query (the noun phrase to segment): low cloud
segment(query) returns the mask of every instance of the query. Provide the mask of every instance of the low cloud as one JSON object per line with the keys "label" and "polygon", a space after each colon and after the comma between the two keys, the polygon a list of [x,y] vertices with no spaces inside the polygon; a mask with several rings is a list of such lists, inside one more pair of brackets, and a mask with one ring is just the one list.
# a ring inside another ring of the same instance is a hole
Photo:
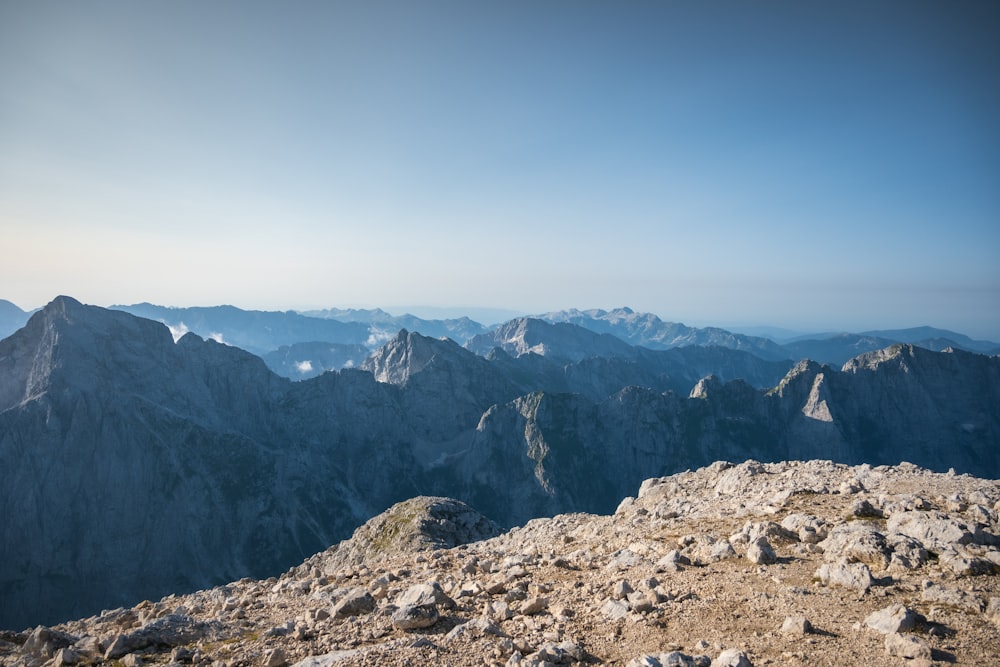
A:
{"label": "low cloud", "polygon": [[372,328],[370,331],[370,335],[366,342],[366,346],[370,348],[379,347],[392,338],[394,334],[387,331]]}
{"label": "low cloud", "polygon": [[223,337],[223,334],[218,332],[213,332],[208,335],[209,339],[213,340],[218,343],[222,344],[226,344]]}
{"label": "low cloud", "polygon": [[175,326],[161,320],[168,329],[175,343],[182,337],[189,332],[188,327],[182,322]]}
{"label": "low cloud", "polygon": [[294,363],[296,370],[300,373],[308,373],[313,371],[313,366],[310,360],[307,360]]}

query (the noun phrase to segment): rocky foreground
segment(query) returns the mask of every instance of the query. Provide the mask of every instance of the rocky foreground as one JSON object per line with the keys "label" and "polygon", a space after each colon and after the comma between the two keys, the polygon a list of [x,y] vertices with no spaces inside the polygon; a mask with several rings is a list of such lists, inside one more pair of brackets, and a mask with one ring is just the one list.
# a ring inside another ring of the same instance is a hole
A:
{"label": "rocky foreground", "polygon": [[910,465],[850,467],[823,461],[764,464],[751,461],[737,465],[723,463],[643,483],[636,498],[626,498],[613,516],[574,514],[534,520],[503,535],[491,521],[456,500],[421,497],[395,506],[358,529],[354,536],[275,579],[240,581],[189,595],[172,596],[53,627],[0,633],[0,664],[24,666],[93,664],[300,665],[560,665],[564,664],[677,665],[996,665],[1000,650],[1000,482],[923,470]]}

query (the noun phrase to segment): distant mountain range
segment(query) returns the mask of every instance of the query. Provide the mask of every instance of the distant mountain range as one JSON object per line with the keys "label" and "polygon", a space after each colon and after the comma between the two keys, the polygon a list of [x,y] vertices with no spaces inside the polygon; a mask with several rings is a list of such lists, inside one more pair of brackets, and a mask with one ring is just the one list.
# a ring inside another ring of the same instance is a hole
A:
{"label": "distant mountain range", "polygon": [[[379,309],[332,309],[297,312],[244,311],[230,306],[195,308],[167,308],[150,304],[111,307],[167,324],[176,333],[192,331],[205,338],[214,338],[262,356],[273,371],[292,379],[305,379],[326,371],[357,365],[367,356],[356,346],[364,346],[369,353],[403,329],[436,338],[446,337],[484,353],[487,337],[518,326],[524,319],[534,319],[556,324],[570,324],[595,333],[611,335],[628,344],[658,350],[695,346],[715,346],[748,352],[763,359],[797,361],[804,358],[839,365],[861,353],[872,351],[897,343],[908,343],[938,351],[951,348],[987,354],[1000,354],[1000,343],[974,340],[960,333],[928,327],[898,330],[812,335],[780,344],[768,338],[734,333],[716,327],[695,328],[662,320],[651,313],[637,313],[628,308],[609,310],[566,310],[547,313],[531,318],[516,318],[490,328],[466,318],[435,320],[406,315],[395,316]],[[352,347],[323,347],[320,343]]]}
{"label": "distant mountain range", "polygon": [[[484,355],[490,351],[490,340],[503,339],[503,332],[518,329],[526,319],[573,326],[600,334],[610,335],[630,345],[656,350],[709,346],[745,351],[766,360],[795,362],[806,358],[825,363],[840,365],[859,354],[880,349],[901,342],[939,351],[951,348],[992,355],[1000,353],[1000,343],[976,340],[956,332],[928,327],[855,333],[828,333],[804,335],[780,343],[772,338],[735,333],[716,327],[697,328],[665,321],[650,313],[637,313],[629,308],[555,311],[531,317],[521,317],[488,327],[469,318],[427,319],[408,314],[396,316],[380,309],[329,309],[298,312],[249,311],[229,306],[178,308],[143,303],[110,307],[167,324],[176,339],[189,331],[202,337],[242,348],[261,357],[273,372],[294,380],[309,379],[326,371],[359,366],[370,353],[403,329],[437,339],[447,337]],[[8,301],[0,300],[0,338],[7,336],[25,324],[30,314]]]}
{"label": "distant mountain range", "polygon": [[[257,355],[190,333],[181,336],[155,321],[58,297],[0,343],[0,526],[0,627],[24,627],[240,578],[275,574],[351,533],[352,528],[394,503],[417,495],[455,496],[509,526],[540,516],[571,511],[609,512],[644,479],[704,465],[714,460],[829,458],[848,463],[910,463],[991,477],[1000,475],[1000,358],[954,350],[942,353],[903,343],[860,355],[839,368],[810,361],[771,360],[724,346],[640,347],[572,323],[522,318],[471,338],[466,346],[403,329],[353,367],[297,382],[275,375]],[[239,336],[237,321],[257,329],[243,335],[259,341],[268,328],[278,337],[330,323],[367,342],[369,327],[293,314],[260,315],[210,309],[203,320],[225,339]],[[619,320],[638,332],[635,318],[584,316],[579,322]]]}

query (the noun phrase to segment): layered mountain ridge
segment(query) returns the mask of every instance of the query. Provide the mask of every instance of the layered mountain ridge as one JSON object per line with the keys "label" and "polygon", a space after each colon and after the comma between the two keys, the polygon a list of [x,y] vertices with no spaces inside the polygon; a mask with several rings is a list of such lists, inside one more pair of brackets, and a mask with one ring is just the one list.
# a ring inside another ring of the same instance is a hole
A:
{"label": "layered mountain ridge", "polygon": [[10,565],[0,572],[0,627],[22,627],[252,575],[275,573],[346,536],[363,521],[396,502],[420,495],[455,497],[507,526],[566,511],[608,512],[644,479],[706,464],[714,460],[832,458],[848,463],[895,463],[906,460],[935,469],[999,477],[1000,359],[956,351],[937,353],[905,344],[858,358],[840,369],[813,363],[769,362],[729,348],[622,349],[623,357],[582,356],[578,330],[564,349],[558,337],[548,337],[546,354],[495,346],[481,355],[450,341],[400,331],[360,367],[294,383],[276,375],[251,353],[189,334],[176,340],[161,323],[59,297],[0,345],[0,509],[8,519],[0,528],[0,560]]}
{"label": "layered mountain ridge", "polygon": [[[747,352],[767,361],[797,361],[804,358],[840,365],[859,354],[899,343],[910,343],[938,351],[952,348],[988,354],[1000,354],[1000,344],[974,340],[959,333],[930,327],[861,333],[815,334],[779,343],[764,337],[739,334],[715,327],[697,328],[663,320],[650,313],[637,313],[629,308],[555,311],[532,317],[520,317],[488,328],[466,317],[430,321],[407,314],[397,316],[378,309],[331,309],[297,312],[244,311],[232,306],[170,308],[143,303],[111,307],[165,323],[177,338],[189,331],[246,349],[261,356],[275,373],[294,380],[308,379],[326,371],[357,366],[402,328],[432,338],[450,338],[485,355],[497,344],[516,356],[528,352],[527,347],[519,351],[515,343],[519,329],[531,337],[541,333],[539,322],[566,326],[547,330],[548,334],[560,330],[564,339],[575,337],[587,342],[582,354],[594,355],[593,336],[586,340],[586,332],[605,334],[634,347],[662,350],[696,347],[718,347]],[[624,346],[606,341],[604,356],[626,354]],[[13,332],[20,324],[3,329],[3,314],[0,308],[0,337]],[[536,341],[535,354],[547,355],[544,339]],[[22,325],[29,315],[12,305],[20,314]]]}

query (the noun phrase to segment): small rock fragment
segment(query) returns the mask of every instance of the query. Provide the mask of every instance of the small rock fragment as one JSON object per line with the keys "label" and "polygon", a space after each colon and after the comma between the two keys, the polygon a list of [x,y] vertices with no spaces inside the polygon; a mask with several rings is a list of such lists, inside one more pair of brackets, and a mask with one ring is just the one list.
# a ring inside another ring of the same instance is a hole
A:
{"label": "small rock fragment", "polygon": [[801,636],[812,632],[812,626],[808,619],[803,616],[790,616],[785,619],[781,628],[781,632],[788,635],[792,635]]}
{"label": "small rock fragment", "polygon": [[532,615],[537,614],[548,608],[548,599],[544,597],[536,596],[527,599],[521,609],[521,613],[525,615]]}
{"label": "small rock fragment", "polygon": [[631,593],[635,591],[628,582],[624,580],[620,580],[613,585],[611,593],[611,598],[617,600],[623,600]]}
{"label": "small rock fragment", "polygon": [[724,650],[711,664],[711,667],[753,667],[753,665],[744,651],[733,648]]}
{"label": "small rock fragment", "polygon": [[997,626],[1000,626],[1000,597],[992,597],[990,599],[985,612],[985,617]]}
{"label": "small rock fragment", "polygon": [[611,620],[617,620],[625,617],[628,615],[629,609],[627,604],[618,600],[608,599],[601,608],[602,613]]}

